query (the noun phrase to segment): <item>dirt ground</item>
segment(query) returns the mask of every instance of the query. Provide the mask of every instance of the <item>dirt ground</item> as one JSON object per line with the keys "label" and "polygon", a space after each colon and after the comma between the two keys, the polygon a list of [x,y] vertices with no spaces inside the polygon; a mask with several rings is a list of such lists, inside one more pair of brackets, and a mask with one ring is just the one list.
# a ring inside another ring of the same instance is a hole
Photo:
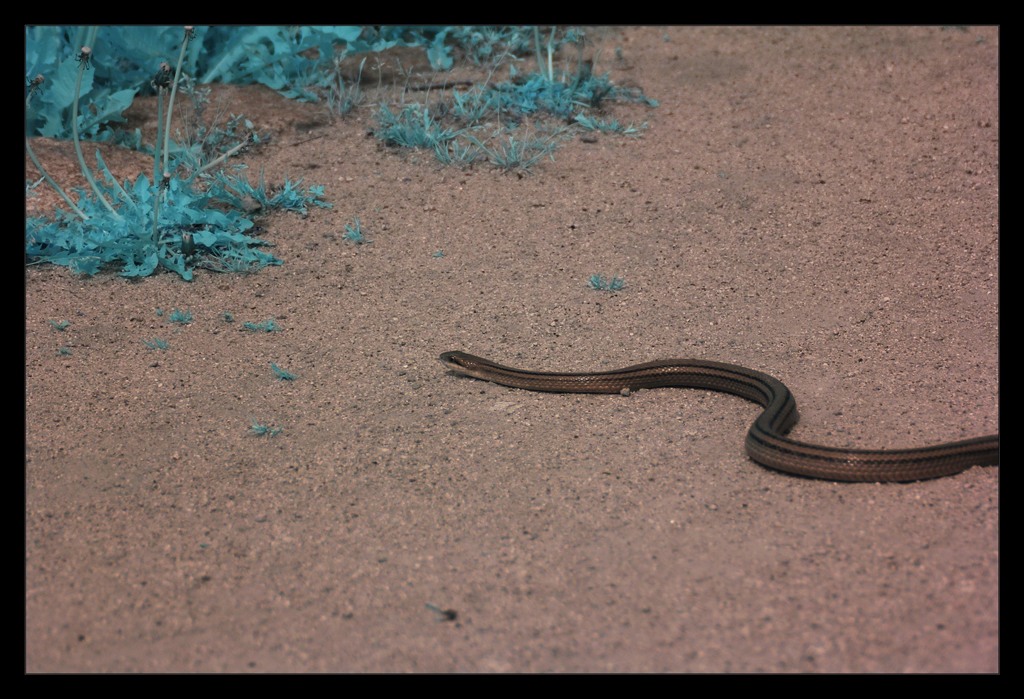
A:
{"label": "dirt ground", "polygon": [[[641,137],[575,138],[529,173],[440,167],[431,154],[390,150],[372,136],[376,82],[353,114],[332,119],[324,105],[292,103],[261,87],[220,87],[213,93],[231,112],[243,112],[271,142],[243,159],[273,183],[289,178],[323,185],[334,208],[271,215],[260,221],[283,264],[246,277],[199,272],[190,284],[169,273],[134,282],[109,273],[81,279],[62,267],[26,268],[25,668],[29,672],[999,672],[999,467],[974,468],[953,477],[907,484],[842,484],[787,476],[758,466],[743,454],[744,434],[760,408],[732,396],[679,389],[610,396],[537,394],[449,375],[437,355],[455,348],[533,370],[604,370],[664,357],[697,357],[737,363],[774,374],[794,391],[803,415],[794,437],[838,446],[903,448],[999,432],[998,30],[994,28],[634,28],[594,31],[598,70],[659,100],[661,105],[610,104],[608,116],[649,125]],[[46,163],[69,180],[74,166],[67,144],[38,143]],[[109,152],[107,162],[124,178],[149,165],[135,153]],[[621,292],[594,291],[586,283],[593,273],[625,279]],[[354,245],[343,238],[344,226],[358,216],[370,244]],[[241,324],[269,319],[281,332],[247,333]],[[174,308],[193,313],[191,325],[169,323]],[[282,428],[274,437],[252,433],[253,422]],[[295,374],[293,382],[276,379],[271,362]],[[169,343],[165,352],[145,346],[156,337]]]}

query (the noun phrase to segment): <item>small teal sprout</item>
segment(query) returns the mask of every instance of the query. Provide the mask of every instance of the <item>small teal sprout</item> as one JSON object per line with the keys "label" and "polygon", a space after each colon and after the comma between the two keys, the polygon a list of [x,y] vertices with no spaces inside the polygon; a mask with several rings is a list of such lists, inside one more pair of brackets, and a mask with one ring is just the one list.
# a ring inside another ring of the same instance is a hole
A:
{"label": "small teal sprout", "polygon": [[155,311],[157,317],[161,317],[165,314],[164,313],[163,309],[158,307]]}
{"label": "small teal sprout", "polygon": [[279,380],[293,381],[297,376],[283,369],[274,363],[270,361],[270,365],[273,371]]}
{"label": "small teal sprout", "polygon": [[628,125],[623,125],[617,119],[606,120],[598,119],[585,114],[581,112],[575,116],[576,123],[587,130],[608,133],[615,133],[632,136],[637,136],[648,127],[646,122],[638,126],[632,123]]}
{"label": "small teal sprout", "polygon": [[231,323],[235,321],[233,314],[227,311],[223,311],[222,316],[223,320],[228,323]]}
{"label": "small teal sprout", "polygon": [[445,254],[443,250],[440,249],[432,253],[432,257],[437,258],[442,258],[446,255]]}
{"label": "small teal sprout", "polygon": [[150,350],[158,350],[165,351],[169,348],[169,344],[164,340],[155,337],[152,341],[143,340],[143,344]]}
{"label": "small teal sprout", "polygon": [[264,425],[258,422],[253,421],[250,427],[250,432],[258,436],[264,436],[273,437],[282,432],[283,428],[276,427],[271,425]]}
{"label": "small teal sprout", "polygon": [[190,311],[182,311],[174,308],[169,317],[170,322],[184,325],[193,322],[193,317]]}
{"label": "small teal sprout", "polygon": [[63,346],[58,348],[57,352],[58,356],[67,357],[65,356],[70,356],[72,353],[71,347]]}
{"label": "small teal sprout", "polygon": [[347,241],[357,245],[371,242],[366,239],[362,231],[359,217],[355,218],[353,223],[345,225],[345,232],[342,237]]}
{"label": "small teal sprout", "polygon": [[52,328],[58,331],[63,332],[70,326],[70,322],[65,320],[57,321],[49,320],[48,322]]}
{"label": "small teal sprout", "polygon": [[625,285],[624,279],[620,277],[614,277],[608,279],[600,275],[595,274],[590,277],[588,282],[590,287],[595,290],[612,292],[621,290]]}
{"label": "small teal sprout", "polygon": [[245,322],[242,326],[245,330],[253,332],[277,332],[281,330],[281,328],[272,318],[259,323]]}

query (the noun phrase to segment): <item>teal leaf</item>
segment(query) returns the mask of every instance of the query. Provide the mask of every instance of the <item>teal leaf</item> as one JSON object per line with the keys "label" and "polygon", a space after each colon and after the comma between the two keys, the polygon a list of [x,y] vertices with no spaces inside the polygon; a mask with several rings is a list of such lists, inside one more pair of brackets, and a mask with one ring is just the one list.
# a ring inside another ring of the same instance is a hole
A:
{"label": "teal leaf", "polygon": [[146,277],[151,275],[155,270],[158,264],[158,256],[155,250],[153,252],[145,256],[141,263],[137,263],[132,260],[127,262],[120,273],[121,276],[128,277]]}

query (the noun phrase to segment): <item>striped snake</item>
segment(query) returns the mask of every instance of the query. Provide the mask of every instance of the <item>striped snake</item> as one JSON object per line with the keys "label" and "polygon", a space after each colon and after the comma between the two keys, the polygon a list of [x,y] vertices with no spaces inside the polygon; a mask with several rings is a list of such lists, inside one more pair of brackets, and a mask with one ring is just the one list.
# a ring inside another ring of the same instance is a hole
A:
{"label": "striped snake", "polygon": [[744,367],[726,363],[693,359],[659,360],[615,370],[587,373],[561,373],[529,371],[504,366],[487,359],[456,351],[442,353],[439,360],[456,373],[512,387],[537,391],[572,393],[619,393],[655,387],[683,387],[719,391],[739,396],[760,405],[764,410],[749,429],[746,439],[746,451],[750,458],[763,466],[801,476],[839,481],[912,481],[953,475],[975,465],[997,465],[999,461],[999,437],[992,435],[922,447],[886,450],[846,449],[799,442],[786,436],[799,419],[795,399],[787,387],[775,377]]}

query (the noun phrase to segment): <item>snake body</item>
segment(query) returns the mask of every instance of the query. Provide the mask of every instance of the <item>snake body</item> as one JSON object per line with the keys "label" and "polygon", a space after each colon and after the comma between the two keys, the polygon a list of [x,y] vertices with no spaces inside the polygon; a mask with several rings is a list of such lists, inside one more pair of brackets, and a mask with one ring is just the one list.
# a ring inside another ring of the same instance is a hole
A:
{"label": "snake body", "polygon": [[775,377],[739,365],[696,359],[659,360],[610,371],[586,373],[562,373],[529,371],[501,365],[487,359],[456,351],[442,353],[439,360],[456,373],[512,387],[537,391],[572,393],[613,393],[659,387],[683,387],[719,391],[739,396],[760,405],[764,410],[749,429],[746,439],[746,451],[750,458],[763,466],[796,475],[839,481],[883,482],[888,481],[913,481],[953,475],[975,465],[996,465],[999,461],[999,437],[992,435],[922,447],[886,450],[837,448],[800,442],[786,436],[799,419],[796,402],[788,388]]}

